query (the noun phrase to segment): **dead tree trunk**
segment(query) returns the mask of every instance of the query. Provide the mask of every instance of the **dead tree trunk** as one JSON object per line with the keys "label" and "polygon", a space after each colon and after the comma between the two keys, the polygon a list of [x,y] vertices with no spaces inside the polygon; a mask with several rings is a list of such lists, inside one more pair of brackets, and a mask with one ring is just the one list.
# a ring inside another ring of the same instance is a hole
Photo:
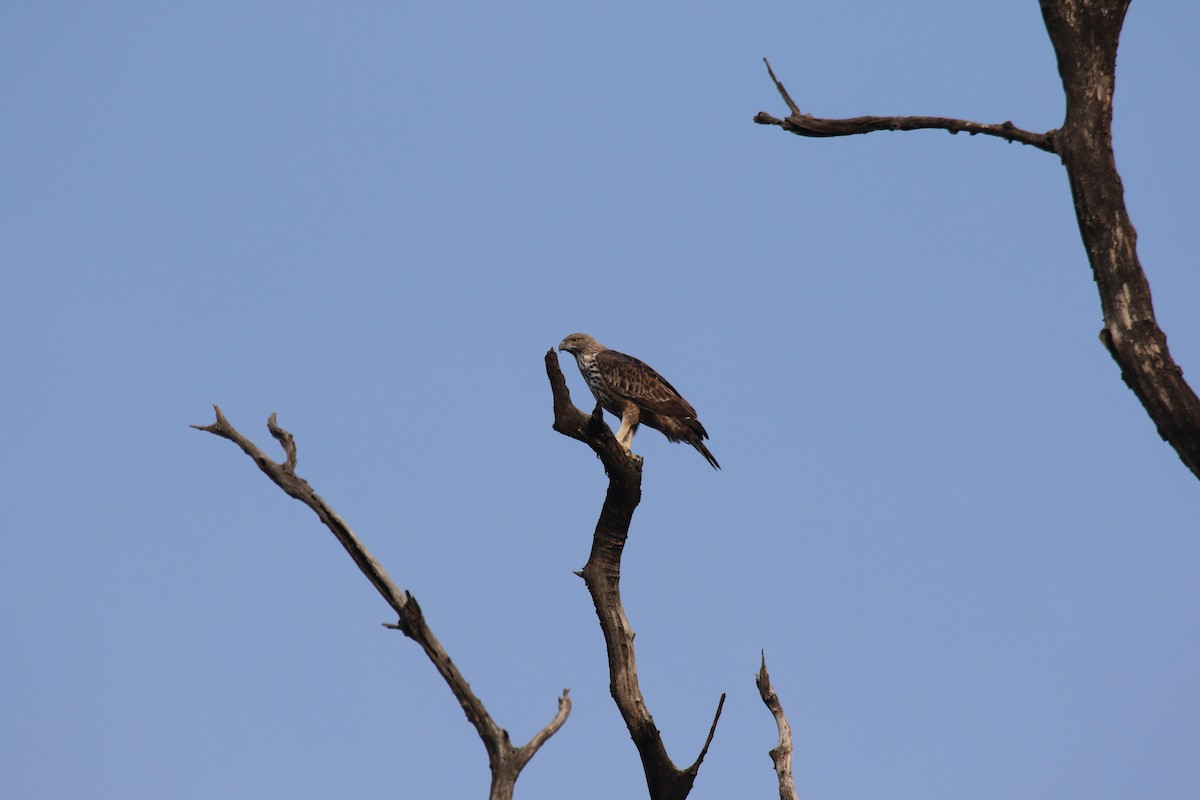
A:
{"label": "dead tree trunk", "polygon": [[1123,187],[1115,162],[1112,141],[1113,98],[1118,41],[1129,1],[1042,0],[1042,13],[1055,50],[1067,102],[1066,120],[1054,139],[1069,178],[1080,231],[1099,290],[1105,323],[1100,338],[1121,369],[1122,378],[1143,404],[1164,440],[1170,443],[1192,472],[1200,478],[1200,403],[1168,351],[1166,337],[1155,320],[1149,285],[1136,251],[1136,233],[1124,204]]}
{"label": "dead tree trunk", "polygon": [[633,644],[634,633],[622,605],[619,588],[621,559],[633,514],[641,498],[641,459],[626,454],[602,418],[602,409],[598,404],[589,417],[572,404],[555,352],[552,348],[546,355],[545,364],[553,395],[554,430],[588,444],[600,459],[609,478],[609,485],[596,527],[589,559],[581,572],[593,601],[607,649],[610,677],[610,690],[642,761],[650,797],[654,800],[684,800],[689,793],[713,737],[725,698],[722,694],[706,740],[696,760],[685,769],[678,769],[670,758],[640,690]]}
{"label": "dead tree trunk", "polygon": [[841,136],[884,130],[938,129],[999,137],[1059,155],[1067,173],[1082,238],[1099,292],[1105,322],[1099,337],[1120,368],[1122,378],[1143,405],[1162,438],[1170,444],[1187,467],[1200,479],[1200,402],[1168,350],[1166,337],[1156,322],[1148,282],[1136,252],[1136,233],[1125,206],[1122,183],[1116,168],[1112,145],[1112,112],[1118,42],[1129,0],[1041,0],[1042,15],[1056,54],[1066,100],[1066,116],[1062,128],[1042,133],[1020,130],[1010,122],[987,124],[937,117],[860,117],[849,119],[821,119],[802,113],[772,71],[771,77],[790,112],[783,120],[761,111],[755,118],[756,123],[774,125],[797,135],[813,137]]}

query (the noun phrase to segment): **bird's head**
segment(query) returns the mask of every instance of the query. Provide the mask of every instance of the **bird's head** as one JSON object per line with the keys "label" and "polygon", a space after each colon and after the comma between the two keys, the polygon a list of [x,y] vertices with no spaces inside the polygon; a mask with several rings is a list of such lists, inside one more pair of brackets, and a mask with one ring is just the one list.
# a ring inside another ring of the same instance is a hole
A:
{"label": "bird's head", "polygon": [[585,333],[573,333],[564,338],[557,349],[577,355],[598,352],[605,348],[592,337]]}

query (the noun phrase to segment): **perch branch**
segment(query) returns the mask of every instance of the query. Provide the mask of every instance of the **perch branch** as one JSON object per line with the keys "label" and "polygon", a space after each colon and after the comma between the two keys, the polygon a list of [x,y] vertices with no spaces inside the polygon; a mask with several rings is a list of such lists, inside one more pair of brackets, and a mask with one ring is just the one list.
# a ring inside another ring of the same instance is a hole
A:
{"label": "perch branch", "polygon": [[778,779],[781,800],[797,800],[792,769],[792,757],[793,753],[792,732],[779,699],[769,679],[764,652],[762,656],[761,666],[756,678],[756,684],[762,700],[775,719],[779,734],[779,744],[769,751]]}
{"label": "perch branch", "polygon": [[1055,131],[1036,133],[1017,128],[1010,120],[999,124],[980,123],[959,119],[925,116],[864,116],[840,119],[824,119],[802,113],[784,86],[776,77],[768,61],[764,59],[770,76],[791,114],[784,119],[777,118],[766,112],[755,114],[754,121],[759,124],[777,126],[796,135],[820,138],[855,135],[881,131],[906,131],[928,129],[946,130],[952,134],[963,133],[998,137],[1010,142],[1019,142],[1047,152],[1055,152]]}
{"label": "perch branch", "polygon": [[627,455],[603,420],[600,405],[588,416],[572,403],[555,351],[551,349],[544,358],[553,397],[554,430],[588,444],[601,460],[610,483],[596,526],[589,558],[581,573],[592,598],[605,641],[610,673],[610,691],[642,761],[651,800],[684,800],[690,791],[714,733],[724,700],[723,696],[702,751],[694,763],[682,771],[672,762],[647,707],[638,682],[633,631],[623,608],[619,586],[622,555],[632,517],[641,497],[642,459]]}
{"label": "perch branch", "polygon": [[492,778],[490,800],[511,800],[515,783],[520,771],[543,743],[561,728],[570,712],[571,702],[565,688],[558,701],[558,710],[553,719],[523,747],[512,747],[508,732],[496,724],[429,627],[417,601],[409,592],[400,590],[387,573],[349,527],[305,480],[296,475],[297,451],[293,435],[277,425],[277,414],[271,413],[268,423],[270,433],[284,449],[285,461],[281,464],[272,460],[230,424],[218,406],[214,405],[216,420],[213,424],[192,427],[232,441],[240,447],[270,479],[286,493],[309,507],[338,540],[358,567],[398,616],[398,623],[384,625],[401,631],[420,645],[450,688],[469,720],[476,729],[488,753]]}

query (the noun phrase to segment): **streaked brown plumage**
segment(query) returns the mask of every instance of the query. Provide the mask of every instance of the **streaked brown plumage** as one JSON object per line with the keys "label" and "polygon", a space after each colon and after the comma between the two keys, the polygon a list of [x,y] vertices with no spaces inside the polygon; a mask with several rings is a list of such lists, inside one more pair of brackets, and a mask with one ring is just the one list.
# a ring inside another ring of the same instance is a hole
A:
{"label": "streaked brown plumage", "polygon": [[588,334],[573,333],[560,342],[559,349],[575,356],[579,369],[592,393],[603,408],[621,419],[621,426],[615,438],[627,452],[631,452],[632,439],[640,423],[661,431],[672,442],[686,442],[696,449],[716,470],[721,467],[702,441],[709,438],[694,409],[673,386],[653,369],[638,359],[605,347]]}

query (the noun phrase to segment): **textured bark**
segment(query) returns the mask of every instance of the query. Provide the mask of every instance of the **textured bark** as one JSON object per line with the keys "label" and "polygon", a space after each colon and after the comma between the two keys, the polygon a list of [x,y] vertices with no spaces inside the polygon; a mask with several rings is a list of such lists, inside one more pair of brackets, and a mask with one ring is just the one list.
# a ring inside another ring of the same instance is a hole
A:
{"label": "textured bark", "polygon": [[1170,444],[1187,467],[1200,479],[1200,402],[1170,354],[1165,335],[1156,323],[1149,285],[1136,251],[1136,232],[1127,211],[1112,148],[1112,112],[1118,42],[1129,0],[1040,0],[1043,18],[1055,51],[1066,100],[1066,116],[1062,128],[1038,134],[1022,130],[1009,123],[990,125],[937,117],[863,117],[835,120],[820,119],[802,113],[768,65],[769,73],[790,112],[783,120],[761,112],[754,117],[756,123],[777,126],[797,135],[813,137],[843,136],[885,130],[941,129],[996,136],[1058,154],[1067,172],[1081,235],[1099,292],[1104,320],[1100,339],[1120,368],[1122,379],[1139,399],[1163,439]]}
{"label": "textured bark", "polygon": [[218,406],[214,406],[216,420],[213,424],[193,427],[232,441],[246,453],[266,475],[290,496],[309,506],[338,540],[365,576],[398,615],[398,623],[385,625],[400,631],[420,645],[450,688],[471,723],[476,729],[488,753],[491,776],[490,800],[512,800],[515,783],[521,771],[545,741],[563,726],[572,708],[567,689],[558,699],[558,709],[552,720],[525,745],[516,748],[512,745],[507,731],[496,724],[429,627],[416,600],[409,592],[400,590],[387,573],[347,525],[305,480],[296,475],[297,452],[293,436],[277,425],[275,413],[270,416],[267,428],[285,450],[285,461],[281,465],[268,457],[229,423]]}
{"label": "textured bark", "polygon": [[1169,353],[1165,335],[1156,323],[1149,285],[1136,251],[1136,232],[1126,209],[1112,144],[1112,120],[1117,48],[1128,0],[1042,0],[1043,17],[1057,57],[1067,104],[1066,120],[1055,141],[1071,186],[1079,227],[1099,291],[1104,318],[1101,340],[1121,369],[1122,378],[1143,404],[1163,439],[1170,443],[1190,470],[1200,478],[1200,402]]}
{"label": "textured bark", "polygon": [[621,559],[633,514],[641,498],[642,458],[627,455],[603,420],[601,407],[597,405],[589,417],[572,404],[554,349],[545,356],[546,368],[552,391],[555,430],[589,445],[600,459],[609,478],[609,485],[595,530],[590,556],[581,574],[592,598],[606,644],[610,676],[610,691],[640,756],[652,800],[683,800],[689,793],[713,737],[726,697],[722,695],[705,743],[698,757],[689,767],[680,770],[672,762],[647,707],[638,682],[633,631],[623,608],[619,590]]}
{"label": "textured bark", "polygon": [[792,769],[793,742],[791,729],[777,694],[771,684],[765,661],[765,652],[762,656],[761,666],[756,678],[756,684],[762,700],[775,719],[779,735],[779,743],[769,751],[777,775],[781,800],[797,800]]}

